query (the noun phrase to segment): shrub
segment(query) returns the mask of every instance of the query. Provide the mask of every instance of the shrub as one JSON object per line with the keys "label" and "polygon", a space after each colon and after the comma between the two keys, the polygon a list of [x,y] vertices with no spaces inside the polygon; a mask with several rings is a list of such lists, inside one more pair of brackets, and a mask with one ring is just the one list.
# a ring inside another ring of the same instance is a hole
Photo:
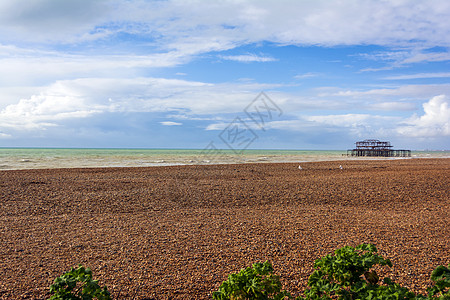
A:
{"label": "shrub", "polygon": [[[308,279],[308,289],[305,290],[304,295],[296,298],[298,300],[327,300],[331,299],[346,300],[373,300],[377,299],[382,300],[450,300],[450,266],[439,266],[431,273],[431,279],[435,284],[427,289],[428,295],[417,295],[388,278],[380,280],[377,273],[370,269],[375,266],[392,266],[390,261],[377,254],[376,246],[369,244],[362,244],[354,248],[349,246],[335,250],[334,255],[329,254],[315,261],[314,265],[315,269]],[[274,274],[272,265],[267,261],[263,263],[256,263],[236,273],[230,274],[227,280],[222,283],[218,290],[212,294],[213,300],[273,300],[294,299],[290,293],[282,289],[282,285],[279,276]],[[73,268],[68,272],[57,278],[50,287],[51,296],[50,300],[90,300],[95,298],[99,300],[110,300],[111,296],[106,287],[101,288],[96,280],[92,280],[92,271],[80,265],[77,269]]]}
{"label": "shrub", "polygon": [[334,255],[327,255],[314,263],[315,270],[310,276],[308,282],[309,289],[305,290],[305,299],[411,299],[415,299],[415,294],[393,282],[388,277],[383,280],[384,285],[378,285],[379,279],[376,272],[370,270],[374,265],[386,266],[392,266],[390,261],[377,254],[377,250],[375,246],[370,244],[364,244],[354,247],[346,246],[335,251]]}
{"label": "shrub", "polygon": [[433,286],[427,290],[429,299],[433,298],[441,300],[450,300],[450,263],[447,267],[443,266],[439,266],[432,272],[431,276],[431,280],[435,282]]}
{"label": "shrub", "polygon": [[103,289],[98,285],[98,280],[92,280],[92,272],[89,268],[85,268],[80,265],[77,269],[73,268],[70,271],[55,279],[54,283],[50,287],[50,292],[55,294],[51,296],[50,300],[90,300],[95,298],[99,300],[111,300],[110,294],[105,286]]}
{"label": "shrub", "polygon": [[[304,295],[296,298],[298,300],[327,300],[331,299],[346,300],[361,299],[372,300],[376,299],[383,300],[411,300],[415,299],[442,300],[450,300],[450,272],[449,268],[442,266],[437,267],[431,274],[431,279],[435,284],[428,289],[428,296],[417,295],[388,278],[380,280],[375,270],[370,270],[375,266],[392,266],[390,261],[377,254],[377,248],[371,244],[362,244],[355,247],[346,246],[335,251],[333,255],[329,254],[315,261],[314,265],[315,269],[308,279],[308,289],[305,290]],[[281,284],[278,276],[272,274],[273,270],[269,262],[262,263],[253,264],[253,268],[242,269],[238,274],[229,275],[228,280],[222,283],[218,291],[213,293],[213,299],[217,300],[252,299],[292,299],[291,293],[281,290]]]}
{"label": "shrub", "polygon": [[268,261],[261,263],[256,263],[246,269],[242,269],[239,273],[230,274],[227,280],[223,282],[218,291],[214,292],[212,295],[214,300],[242,300],[246,299],[253,300],[260,299],[271,300],[292,299],[291,295],[285,291],[281,291],[281,286],[280,277],[274,274],[272,266]]}

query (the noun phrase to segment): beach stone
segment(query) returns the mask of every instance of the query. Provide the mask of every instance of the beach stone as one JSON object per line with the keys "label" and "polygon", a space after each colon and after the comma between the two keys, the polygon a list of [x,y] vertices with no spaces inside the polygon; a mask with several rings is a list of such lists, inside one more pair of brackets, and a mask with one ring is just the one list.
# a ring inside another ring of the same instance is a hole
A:
{"label": "beach stone", "polygon": [[374,243],[382,255],[392,261],[393,267],[376,269],[379,278],[389,277],[416,292],[424,293],[431,283],[428,277],[436,266],[450,264],[450,198],[450,159],[367,160],[303,163],[301,172],[296,163],[270,163],[227,165],[201,165],[137,168],[89,168],[0,171],[0,272],[4,275],[0,285],[0,299],[45,299],[49,297],[48,288],[57,276],[80,264],[90,268],[101,286],[107,285],[114,299],[211,299],[211,295],[229,275],[255,263],[267,260],[272,263],[285,288],[297,296],[304,290],[315,260],[345,245],[355,246],[361,243]]}

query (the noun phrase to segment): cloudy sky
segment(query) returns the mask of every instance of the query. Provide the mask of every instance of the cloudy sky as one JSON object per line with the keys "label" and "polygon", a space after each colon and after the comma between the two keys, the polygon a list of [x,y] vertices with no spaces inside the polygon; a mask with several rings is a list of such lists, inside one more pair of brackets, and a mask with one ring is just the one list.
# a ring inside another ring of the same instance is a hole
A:
{"label": "cloudy sky", "polygon": [[383,0],[217,1],[75,0],[1,0],[0,5],[0,147],[88,147],[205,148],[212,140],[218,148],[230,147],[230,127],[253,133],[250,148],[289,149],[345,149],[353,147],[355,141],[371,138],[391,141],[396,148],[419,149],[450,149],[450,1]]}

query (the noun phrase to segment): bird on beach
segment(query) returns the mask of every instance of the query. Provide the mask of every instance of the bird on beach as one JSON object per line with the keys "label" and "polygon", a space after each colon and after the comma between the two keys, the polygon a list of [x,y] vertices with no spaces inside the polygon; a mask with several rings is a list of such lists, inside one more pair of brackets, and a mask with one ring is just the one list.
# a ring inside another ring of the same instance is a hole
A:
{"label": "bird on beach", "polygon": [[300,164],[298,168],[301,170],[302,170],[302,166],[301,168]]}
{"label": "bird on beach", "polygon": [[341,164],[339,167],[342,171],[343,168]]}

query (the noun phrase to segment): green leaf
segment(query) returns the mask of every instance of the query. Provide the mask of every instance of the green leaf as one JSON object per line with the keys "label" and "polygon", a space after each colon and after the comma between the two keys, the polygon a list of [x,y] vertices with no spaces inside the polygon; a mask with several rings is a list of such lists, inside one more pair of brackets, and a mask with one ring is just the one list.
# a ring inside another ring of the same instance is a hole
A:
{"label": "green leaf", "polygon": [[[89,268],[85,268],[80,265],[77,269],[72,267],[70,271],[55,279],[54,284],[50,286],[50,292],[53,294],[50,299],[54,300],[58,299],[63,300],[90,300],[96,298],[100,300],[111,300],[110,294],[105,286],[103,289],[98,285],[98,281],[92,279],[92,272]],[[73,291],[78,285],[77,291]]]}

